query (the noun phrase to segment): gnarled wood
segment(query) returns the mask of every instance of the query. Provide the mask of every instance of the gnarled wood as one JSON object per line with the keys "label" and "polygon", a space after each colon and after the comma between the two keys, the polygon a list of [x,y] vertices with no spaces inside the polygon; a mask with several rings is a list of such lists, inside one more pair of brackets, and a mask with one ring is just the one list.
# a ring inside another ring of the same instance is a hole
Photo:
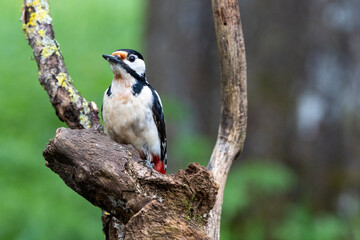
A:
{"label": "gnarled wood", "polygon": [[246,65],[245,48],[241,24],[239,6],[237,0],[212,0],[212,4],[216,33],[220,58],[221,76],[221,94],[222,98],[221,117],[217,141],[207,168],[214,173],[215,180],[219,183],[219,191],[216,203],[211,213],[207,230],[209,236],[214,239],[220,239],[220,224],[223,195],[227,176],[234,159],[241,154],[243,148],[246,135],[247,117],[247,96]]}
{"label": "gnarled wood", "polygon": [[67,185],[90,202],[104,210],[112,217],[120,220],[123,224],[122,235],[126,239],[208,239],[205,230],[209,212],[215,203],[218,187],[210,171],[196,163],[190,164],[186,170],[181,170],[174,174],[166,175],[155,172],[151,173],[149,169],[142,164],[134,161],[142,161],[137,151],[130,145],[119,145],[106,135],[95,130],[75,130],[59,128],[55,138],[49,142],[43,154],[46,160],[46,165],[61,177]]}

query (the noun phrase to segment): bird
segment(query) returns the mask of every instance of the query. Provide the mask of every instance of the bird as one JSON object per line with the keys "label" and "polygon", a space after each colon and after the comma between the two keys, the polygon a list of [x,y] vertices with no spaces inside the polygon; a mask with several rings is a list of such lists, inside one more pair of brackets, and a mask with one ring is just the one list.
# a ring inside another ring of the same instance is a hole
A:
{"label": "bird", "polygon": [[153,169],[163,174],[166,174],[167,164],[167,144],[164,113],[161,100],[158,94],[148,82],[145,73],[146,68],[144,58],[138,51],[130,49],[120,49],[115,51],[110,55],[102,55],[104,59],[109,62],[113,75],[112,83],[104,92],[102,111],[102,117],[105,131],[112,139],[121,144],[131,144],[139,153],[141,158],[145,160],[145,165],[152,171]]}

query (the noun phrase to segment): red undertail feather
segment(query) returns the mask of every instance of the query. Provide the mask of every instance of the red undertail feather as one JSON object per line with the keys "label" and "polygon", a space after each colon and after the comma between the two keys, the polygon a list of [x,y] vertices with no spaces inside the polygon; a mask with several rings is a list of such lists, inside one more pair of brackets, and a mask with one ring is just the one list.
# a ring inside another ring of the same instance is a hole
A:
{"label": "red undertail feather", "polygon": [[152,154],[154,166],[154,170],[155,170],[163,174],[165,174],[165,167],[163,162],[160,158],[159,156],[155,155]]}

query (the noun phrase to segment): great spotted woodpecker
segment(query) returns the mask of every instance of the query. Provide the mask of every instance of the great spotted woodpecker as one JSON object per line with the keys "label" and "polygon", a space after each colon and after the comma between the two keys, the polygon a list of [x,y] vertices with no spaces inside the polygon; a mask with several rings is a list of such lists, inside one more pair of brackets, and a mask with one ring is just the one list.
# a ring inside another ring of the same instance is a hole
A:
{"label": "great spotted woodpecker", "polygon": [[165,125],[162,104],[159,95],[150,85],[147,81],[145,74],[145,63],[142,55],[138,51],[127,49],[121,49],[112,53],[112,55],[102,55],[110,64],[113,74],[113,79],[111,84],[104,94],[102,110],[102,117],[106,133],[114,140],[119,143],[126,144],[131,144],[139,151],[141,158],[145,159],[146,166],[159,172],[165,174],[167,166],[167,147]]}

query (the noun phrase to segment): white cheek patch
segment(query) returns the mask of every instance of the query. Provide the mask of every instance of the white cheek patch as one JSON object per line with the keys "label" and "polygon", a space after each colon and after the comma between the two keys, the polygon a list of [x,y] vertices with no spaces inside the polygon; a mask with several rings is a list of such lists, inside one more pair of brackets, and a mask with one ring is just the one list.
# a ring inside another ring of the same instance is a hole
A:
{"label": "white cheek patch", "polygon": [[125,63],[139,75],[143,75],[144,74],[146,69],[145,64],[143,60],[137,58],[134,62],[131,62],[127,60],[124,60]]}

